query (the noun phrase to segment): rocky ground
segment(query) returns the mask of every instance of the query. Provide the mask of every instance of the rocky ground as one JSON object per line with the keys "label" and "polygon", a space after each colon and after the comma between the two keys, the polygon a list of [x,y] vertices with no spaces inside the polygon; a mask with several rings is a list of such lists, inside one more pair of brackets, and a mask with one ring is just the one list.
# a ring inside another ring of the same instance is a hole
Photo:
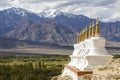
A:
{"label": "rocky ground", "polygon": [[120,80],[120,58],[118,59],[112,59],[109,63],[104,66],[97,66],[93,71],[92,80]]}
{"label": "rocky ground", "polygon": [[[120,58],[117,59],[112,59],[109,63],[104,66],[95,66],[97,67],[93,70],[93,74],[89,75],[84,75],[84,80],[90,80],[91,77],[91,80],[120,80]],[[62,78],[59,76],[55,76],[50,80],[73,80],[68,76],[67,76],[63,78]]]}
{"label": "rocky ground", "polygon": [[72,78],[68,76],[63,77],[63,78],[60,76],[54,76],[54,78],[53,76],[51,80],[72,80]]}

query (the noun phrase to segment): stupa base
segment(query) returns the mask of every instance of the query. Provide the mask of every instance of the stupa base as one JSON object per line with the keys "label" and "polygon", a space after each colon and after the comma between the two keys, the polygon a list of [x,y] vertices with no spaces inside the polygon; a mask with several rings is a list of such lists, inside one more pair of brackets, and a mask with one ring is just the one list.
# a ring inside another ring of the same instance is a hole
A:
{"label": "stupa base", "polygon": [[83,79],[84,75],[88,74],[92,74],[92,71],[88,71],[84,70],[85,71],[80,71],[79,69],[72,67],[68,65],[65,65],[65,67],[63,71],[61,76],[64,77],[68,76],[71,77],[72,80],[85,80]]}
{"label": "stupa base", "polygon": [[88,65],[85,69],[84,67],[84,70],[91,70],[92,71],[96,66],[101,65],[99,66],[104,66],[106,64],[111,60],[113,56],[109,55],[104,55],[98,56],[94,56],[90,55],[92,56],[87,56],[86,59],[87,59],[89,64]]}

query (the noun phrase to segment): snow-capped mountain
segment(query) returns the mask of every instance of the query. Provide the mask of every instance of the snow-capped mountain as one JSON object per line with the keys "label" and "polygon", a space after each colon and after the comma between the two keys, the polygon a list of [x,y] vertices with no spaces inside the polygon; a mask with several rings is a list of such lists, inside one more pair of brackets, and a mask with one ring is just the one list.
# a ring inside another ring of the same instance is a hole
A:
{"label": "snow-capped mountain", "polygon": [[27,13],[36,14],[32,12],[21,8],[17,8],[13,7],[8,9],[3,10],[6,14],[7,15],[8,15],[14,12],[15,13],[21,16],[27,16]]}
{"label": "snow-capped mountain", "polygon": [[[0,11],[1,15],[6,16],[7,16],[9,19],[11,15],[11,18],[15,16],[17,18],[18,16],[21,20],[21,18],[35,20],[35,21],[38,20],[39,22],[40,18],[38,14],[28,10],[22,8],[18,8],[12,7],[13,8],[9,8],[2,11]],[[41,17],[41,19],[42,19],[42,18]]]}
{"label": "snow-capped mountain", "polygon": [[[28,40],[42,42],[48,43],[52,42],[58,44],[66,44],[64,43],[70,44],[74,44],[76,40],[76,36],[75,34],[77,33],[85,27],[88,26],[91,21],[95,21],[95,19],[92,19],[87,17],[83,15],[75,15],[70,13],[66,13],[55,10],[49,10],[41,12],[39,14],[20,8],[11,8],[7,9],[0,11],[0,35],[9,38],[15,38],[21,40]],[[119,21],[117,22],[107,22],[109,23],[100,22],[101,28],[101,35],[105,37],[107,40],[116,41],[120,41],[120,23]]]}
{"label": "snow-capped mountain", "polygon": [[[45,18],[42,18],[39,16],[35,14],[20,8],[19,9],[15,8],[11,8],[9,9],[5,9],[7,10],[0,11],[0,35],[8,38],[13,38],[21,40],[25,40],[36,41],[44,43],[49,43],[62,44],[66,44],[73,43],[74,41],[72,37],[75,37],[73,32],[69,29],[60,24],[55,21],[47,21],[43,19]],[[20,13],[24,13],[24,17],[23,14]],[[60,35],[63,34],[65,35]],[[18,14],[19,13],[21,14]],[[70,38],[72,39],[69,39]]]}
{"label": "snow-capped mountain", "polygon": [[[75,33],[83,28],[83,26],[89,25],[90,21],[94,19],[91,19],[85,16],[81,15],[75,15],[71,13],[60,12],[60,11],[52,9],[48,9],[50,10],[43,11],[39,13],[39,16],[42,18],[44,18],[48,21],[55,21],[70,29],[74,32],[75,32]],[[75,27],[72,27],[73,26]]]}
{"label": "snow-capped mountain", "polygon": [[[39,13],[40,18],[41,17],[54,18],[58,16],[64,15],[65,16],[70,17],[74,17],[72,18],[78,17],[78,16],[71,13],[67,13],[56,10],[52,9],[48,9],[50,10],[43,11]],[[82,17],[82,15],[80,16],[79,14],[79,17]]]}
{"label": "snow-capped mountain", "polygon": [[56,10],[48,10],[46,11],[40,12],[39,15],[41,17],[46,17],[53,18],[57,16],[57,15],[61,15],[63,13]]}
{"label": "snow-capped mountain", "polygon": [[15,7],[11,8],[0,11],[0,28],[1,32],[0,30],[0,35],[5,34],[5,33],[15,29],[16,28],[18,28],[20,24],[24,23],[22,22],[27,22],[27,21],[31,22],[35,22],[44,21],[44,19],[39,17],[39,16],[30,11],[20,8],[13,8]]}

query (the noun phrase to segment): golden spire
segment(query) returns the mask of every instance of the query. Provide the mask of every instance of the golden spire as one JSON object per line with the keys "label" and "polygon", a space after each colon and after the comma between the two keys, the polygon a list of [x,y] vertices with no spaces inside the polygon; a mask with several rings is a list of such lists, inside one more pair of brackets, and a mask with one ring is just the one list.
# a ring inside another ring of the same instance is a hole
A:
{"label": "golden spire", "polygon": [[85,39],[88,39],[88,30],[86,25],[85,34]]}
{"label": "golden spire", "polygon": [[83,41],[83,30],[81,33],[81,41]]}
{"label": "golden spire", "polygon": [[87,33],[87,40],[89,37],[88,27],[86,25],[86,31],[87,29],[86,35]]}
{"label": "golden spire", "polygon": [[92,34],[92,24],[90,22],[89,31],[89,38],[91,38]]}
{"label": "golden spire", "polygon": [[84,30],[82,30],[81,39],[83,42],[84,38]]}
{"label": "golden spire", "polygon": [[96,25],[95,36],[100,36],[100,29],[99,22],[99,18],[97,18],[96,21]]}
{"label": "golden spire", "polygon": [[77,34],[77,43],[79,43],[79,34]]}
{"label": "golden spire", "polygon": [[77,34],[77,43],[80,43],[83,39],[83,32],[82,34],[81,32]]}
{"label": "golden spire", "polygon": [[85,30],[87,29],[83,29],[83,37],[84,35],[83,40],[85,40],[85,33],[86,35]]}
{"label": "golden spire", "polygon": [[79,38],[78,36],[79,40],[79,44],[81,41],[81,31],[79,34]]}
{"label": "golden spire", "polygon": [[91,32],[92,35],[90,36],[94,37],[95,35],[94,23],[94,20],[92,23],[92,34]]}

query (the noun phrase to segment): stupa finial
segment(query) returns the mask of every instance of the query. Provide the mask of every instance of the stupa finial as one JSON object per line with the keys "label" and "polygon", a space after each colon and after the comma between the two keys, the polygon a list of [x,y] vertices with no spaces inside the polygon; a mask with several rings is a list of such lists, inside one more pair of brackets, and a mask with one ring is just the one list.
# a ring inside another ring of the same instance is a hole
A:
{"label": "stupa finial", "polygon": [[96,27],[95,32],[95,36],[100,36],[100,29],[99,22],[99,18],[97,18],[96,21]]}
{"label": "stupa finial", "polygon": [[92,21],[92,35],[90,36],[94,37],[95,35],[95,30],[94,25],[94,21]]}

